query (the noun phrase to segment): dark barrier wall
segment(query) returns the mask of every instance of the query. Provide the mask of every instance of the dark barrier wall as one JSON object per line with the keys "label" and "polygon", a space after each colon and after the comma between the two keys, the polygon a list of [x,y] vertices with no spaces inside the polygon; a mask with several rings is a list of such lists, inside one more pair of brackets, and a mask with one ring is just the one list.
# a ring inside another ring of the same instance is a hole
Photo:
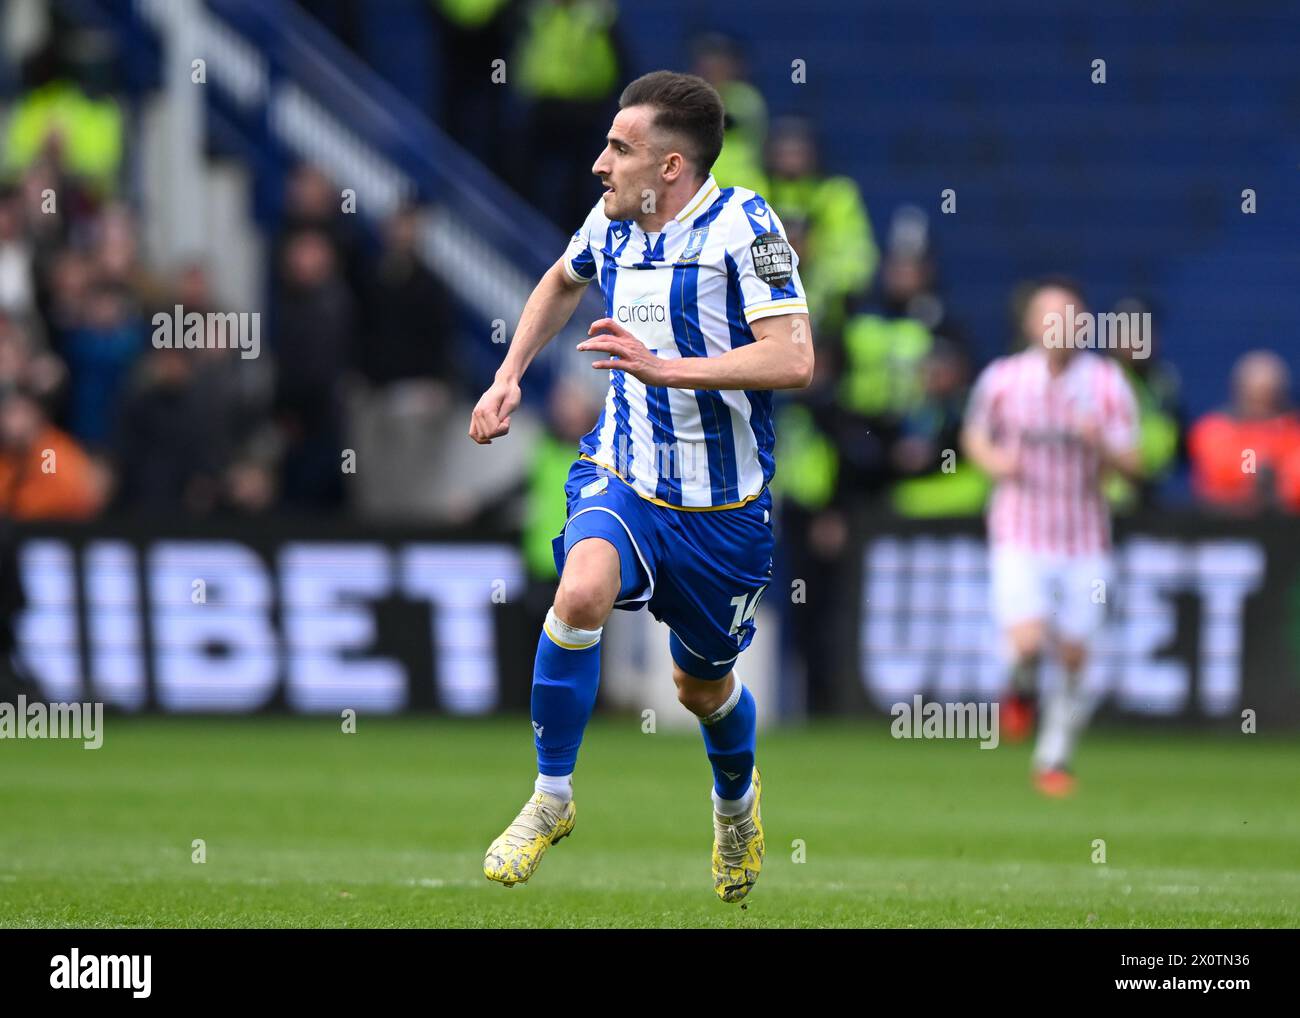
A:
{"label": "dark barrier wall", "polygon": [[[1109,618],[1087,678],[1111,713],[1198,722],[1240,723],[1242,710],[1254,709],[1259,727],[1300,728],[1300,522],[1282,518],[1251,522],[1163,516],[1116,525],[1115,578],[1104,592]],[[833,619],[831,638],[840,649],[836,680],[840,710],[885,709],[920,692],[934,699],[996,699],[1003,675],[997,634],[989,616],[987,554],[980,522],[858,520],[842,579],[844,610]]]}
{"label": "dark barrier wall", "polygon": [[[384,712],[424,708],[465,715],[525,709],[539,615],[529,602],[520,555],[509,544],[420,531],[378,530],[350,524],[253,523],[225,526],[103,524],[88,528],[26,527],[18,531],[16,553],[26,604],[13,619],[18,658],[50,700],[101,700],[128,710],[249,712],[266,709]],[[1300,524],[1285,520],[1244,523],[1164,517],[1119,526],[1116,581],[1104,593],[1112,616],[1089,678],[1113,714],[1227,725],[1251,708],[1260,728],[1300,727]],[[860,520],[839,578],[840,595],[825,619],[826,638],[837,648],[832,679],[836,709],[850,713],[884,709],[917,693],[943,700],[996,699],[1001,676],[996,634],[989,618],[985,553],[980,524]]]}
{"label": "dark barrier wall", "polygon": [[128,710],[149,709],[184,712],[247,712],[270,708],[333,712],[348,708],[373,714],[424,708],[466,715],[525,708],[537,630],[525,607],[523,567],[518,552],[506,543],[440,539],[428,532],[402,532],[342,524],[258,523],[234,527],[99,525],[88,528],[23,528],[16,551],[27,604],[14,622],[19,659],[47,697],[58,700],[96,699]]}

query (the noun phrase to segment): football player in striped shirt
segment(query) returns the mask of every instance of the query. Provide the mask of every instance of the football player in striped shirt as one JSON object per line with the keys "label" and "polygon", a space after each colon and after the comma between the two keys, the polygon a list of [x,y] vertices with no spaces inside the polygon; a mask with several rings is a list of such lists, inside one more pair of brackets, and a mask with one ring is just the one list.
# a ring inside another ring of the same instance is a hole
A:
{"label": "football player in striped shirt", "polygon": [[713,778],[713,881],[716,894],[728,903],[743,900],[759,875],[764,856],[754,698],[735,672],[735,662],[753,638],[755,611],[772,575],[773,390],[806,387],[813,376],[813,345],[797,260],[777,215],[758,194],[743,188],[719,188],[710,172],[722,146],[724,108],[714,88],[698,77],[659,70],[634,81],[621,93],[620,107],[593,169],[606,191],[528,300],[504,362],[473,412],[469,436],[482,444],[506,434],[520,399],[520,382],[533,357],[567,323],[587,285],[600,286],[605,311],[578,348],[595,356],[592,368],[609,373],[610,383],[601,418],[581,444],[566,485],[567,523],[554,544],[561,580],[538,642],[530,706],[539,768],[532,797],[484,856],[487,877],[510,886],[530,878],[548,847],[573,831],[573,775],[582,735],[597,695],[601,630],[611,609],[647,609],[667,625],[679,701],[699,719]]}
{"label": "football player in striped shirt", "polygon": [[1077,288],[1065,281],[1045,280],[1031,289],[1021,317],[1025,350],[992,362],[975,383],[962,436],[966,454],[995,479],[988,510],[992,602],[1010,664],[1003,722],[1010,737],[1023,733],[1032,722],[1041,658],[1051,650],[1064,670],[1064,683],[1044,695],[1041,725],[1033,756],[1034,784],[1047,795],[1067,795],[1074,787],[1071,758],[1090,709],[1082,678],[1090,643],[1104,621],[1112,576],[1110,518],[1102,483],[1110,469],[1135,478],[1140,474],[1135,400],[1116,360],[1079,346],[1065,330],[1088,312]]}

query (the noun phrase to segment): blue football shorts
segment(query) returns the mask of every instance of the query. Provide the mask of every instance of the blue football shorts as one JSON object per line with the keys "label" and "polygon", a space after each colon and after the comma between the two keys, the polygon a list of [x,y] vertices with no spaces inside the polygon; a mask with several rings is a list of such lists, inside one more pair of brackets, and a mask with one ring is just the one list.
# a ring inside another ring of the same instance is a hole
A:
{"label": "blue football shorts", "polygon": [[696,512],[671,508],[647,500],[609,469],[583,457],[572,464],[566,484],[567,523],[552,545],[557,569],[562,573],[569,550],[584,538],[599,537],[614,545],[619,555],[623,582],[614,607],[628,611],[647,607],[653,616],[670,627],[670,651],[677,665],[690,676],[705,679],[723,679],[754,636],[757,605],[772,577],[773,532],[769,489],[741,507]]}

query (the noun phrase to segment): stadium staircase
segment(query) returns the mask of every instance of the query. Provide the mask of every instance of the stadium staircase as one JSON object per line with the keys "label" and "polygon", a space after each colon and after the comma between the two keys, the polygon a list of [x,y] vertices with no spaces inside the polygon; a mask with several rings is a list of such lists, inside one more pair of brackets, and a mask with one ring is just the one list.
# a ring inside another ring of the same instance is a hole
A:
{"label": "stadium staircase", "polygon": [[[358,214],[373,228],[405,201],[417,200],[430,208],[420,250],[424,259],[454,294],[473,324],[470,331],[476,338],[468,354],[479,376],[497,365],[503,348],[492,341],[494,323],[504,321],[511,330],[533,285],[565,245],[568,238],[458,146],[385,79],[360,60],[291,0],[206,0],[197,23],[189,25],[208,73],[204,107],[207,148],[214,156],[232,158],[252,173],[252,217],[271,230],[279,220],[285,174],[302,159],[316,163],[341,186],[356,190]],[[77,20],[113,31],[124,55],[128,90],[135,99],[160,86],[168,22],[177,8],[167,0],[57,0]],[[572,326],[566,336],[577,342],[586,331]]]}

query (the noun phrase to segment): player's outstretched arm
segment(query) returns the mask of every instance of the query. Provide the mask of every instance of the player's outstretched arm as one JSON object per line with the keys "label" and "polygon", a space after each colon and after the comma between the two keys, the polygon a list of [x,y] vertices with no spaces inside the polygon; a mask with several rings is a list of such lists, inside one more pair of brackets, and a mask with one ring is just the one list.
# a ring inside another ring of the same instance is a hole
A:
{"label": "player's outstretched arm", "polygon": [[593,368],[625,371],[648,385],[701,390],[768,390],[805,388],[811,383],[814,370],[814,355],[809,320],[807,314],[788,314],[757,319],[750,326],[757,342],[714,356],[667,359],[658,357],[625,328],[608,318],[594,322],[589,331],[590,338],[577,346],[580,351],[602,352],[616,356],[617,360],[603,359],[593,363]]}
{"label": "player's outstretched arm", "polygon": [[468,435],[477,443],[486,444],[508,433],[511,415],[521,401],[520,380],[537,353],[565,326],[580,301],[586,284],[573,281],[566,272],[562,257],[544,274],[527,301],[513,338],[493,383],[480,399],[472,413]]}

